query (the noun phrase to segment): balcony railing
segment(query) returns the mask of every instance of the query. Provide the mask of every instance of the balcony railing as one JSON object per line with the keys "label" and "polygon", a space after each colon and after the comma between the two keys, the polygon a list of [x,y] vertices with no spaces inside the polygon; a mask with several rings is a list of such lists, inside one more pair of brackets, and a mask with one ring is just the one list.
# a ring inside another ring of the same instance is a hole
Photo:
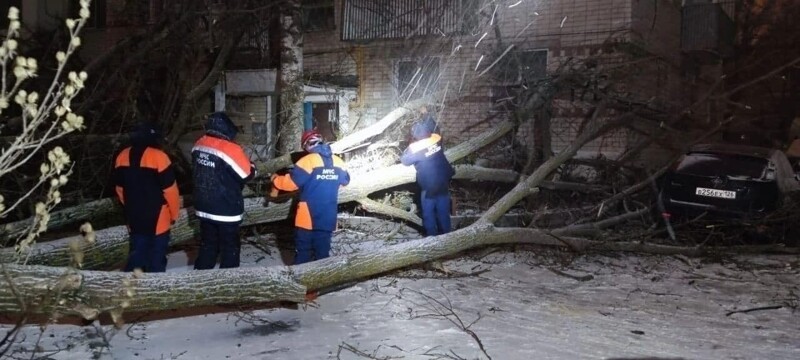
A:
{"label": "balcony railing", "polygon": [[263,56],[268,53],[269,49],[269,33],[268,35],[269,26],[268,22],[264,20],[260,21],[257,21],[248,28],[243,35],[238,45],[239,51],[254,51],[259,53]]}
{"label": "balcony railing", "polygon": [[734,22],[729,14],[735,15],[735,4],[732,0],[719,3],[695,3],[685,5],[682,10],[681,47],[682,51],[703,60],[714,61],[732,56],[733,52],[734,30]]}
{"label": "balcony railing", "polygon": [[408,38],[419,36],[458,34],[468,28],[469,22],[474,20],[477,12],[475,0],[344,0],[342,15],[342,41],[359,41]]}

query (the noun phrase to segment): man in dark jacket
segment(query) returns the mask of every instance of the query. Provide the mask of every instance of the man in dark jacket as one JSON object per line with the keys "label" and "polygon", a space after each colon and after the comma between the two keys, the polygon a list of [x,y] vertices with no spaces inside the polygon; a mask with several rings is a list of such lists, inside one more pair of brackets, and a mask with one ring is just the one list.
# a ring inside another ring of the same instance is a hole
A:
{"label": "man in dark jacket", "polygon": [[147,272],[166,272],[167,252],[170,236],[170,227],[178,218],[180,208],[179,193],[170,159],[158,146],[160,134],[152,124],[141,124],[130,134],[131,146],[124,149],[116,156],[114,175],[115,191],[123,206],[130,236],[130,249],[125,271],[131,271],[137,268]]}
{"label": "man in dark jacket", "polygon": [[197,140],[192,150],[192,157],[194,165],[194,201],[195,213],[200,219],[201,245],[194,267],[199,270],[213,269],[220,255],[220,268],[234,268],[240,265],[240,250],[239,227],[243,218],[244,208],[242,191],[246,182],[255,176],[255,168],[241,147],[233,142],[238,131],[235,125],[224,112],[215,112],[209,116],[206,128],[206,134]]}
{"label": "man in dark jacket", "polygon": [[339,187],[347,185],[350,179],[343,160],[339,157],[333,154],[329,145],[324,143],[321,134],[315,130],[310,130],[303,133],[301,140],[302,148],[309,153],[297,161],[293,169],[287,175],[272,175],[272,184],[276,189],[284,191],[294,191],[299,190],[299,201],[297,206],[295,218],[296,236],[296,254],[294,265],[329,257],[332,232],[336,227],[337,221],[338,195]]}
{"label": "man in dark jacket", "polygon": [[449,182],[454,174],[454,170],[445,157],[442,142],[441,136],[434,132],[436,128],[436,123],[430,114],[423,111],[423,118],[412,126],[412,135],[415,141],[405,150],[401,157],[401,162],[405,165],[414,165],[417,173],[416,180],[421,189],[420,199],[423,223],[427,236],[433,236],[447,233],[451,231]]}

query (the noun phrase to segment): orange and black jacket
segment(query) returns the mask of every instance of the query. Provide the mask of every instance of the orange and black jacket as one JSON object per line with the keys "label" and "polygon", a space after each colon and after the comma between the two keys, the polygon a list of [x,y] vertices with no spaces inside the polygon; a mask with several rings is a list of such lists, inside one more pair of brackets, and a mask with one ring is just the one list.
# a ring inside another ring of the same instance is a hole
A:
{"label": "orange and black jacket", "polygon": [[130,232],[134,234],[149,235],[159,235],[167,232],[171,224],[178,218],[180,207],[179,193],[175,178],[174,171],[168,156],[162,150],[149,146],[134,145],[123,150],[116,158],[114,176],[116,194],[123,205]]}
{"label": "orange and black jacket", "polygon": [[329,145],[325,144],[320,144],[309,150],[309,154],[298,160],[289,174],[273,177],[273,186],[279,190],[292,191],[299,190],[299,200],[295,220],[295,227],[310,230],[334,231],[336,227],[339,187],[349,184],[350,179],[343,160],[337,156],[333,155]]}

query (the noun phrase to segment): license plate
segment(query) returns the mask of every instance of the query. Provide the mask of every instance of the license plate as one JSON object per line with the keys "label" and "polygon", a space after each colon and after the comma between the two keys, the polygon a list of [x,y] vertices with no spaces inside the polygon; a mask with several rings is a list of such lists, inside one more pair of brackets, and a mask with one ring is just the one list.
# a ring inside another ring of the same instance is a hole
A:
{"label": "license plate", "polygon": [[735,191],[713,189],[698,187],[696,190],[696,195],[710,197],[729,199],[735,199],[736,195]]}

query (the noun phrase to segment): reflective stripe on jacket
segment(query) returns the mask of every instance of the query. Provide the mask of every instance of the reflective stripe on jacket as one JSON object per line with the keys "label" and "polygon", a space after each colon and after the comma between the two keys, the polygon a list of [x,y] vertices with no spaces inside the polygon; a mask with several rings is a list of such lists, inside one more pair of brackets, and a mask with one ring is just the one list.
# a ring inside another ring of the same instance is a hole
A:
{"label": "reflective stripe on jacket", "polygon": [[254,166],[239,145],[229,140],[209,135],[203,135],[195,144],[192,150],[192,158],[194,169],[194,189],[193,193],[195,210],[198,217],[219,222],[241,222],[244,209],[242,191],[245,183],[255,175]]}
{"label": "reflective stripe on jacket", "polygon": [[132,234],[151,235],[159,235],[168,231],[172,222],[178,219],[180,208],[179,191],[176,183],[174,171],[168,156],[163,151],[153,147],[133,146],[124,149],[117,157],[115,163],[114,180],[116,193],[123,206],[129,228]]}
{"label": "reflective stripe on jacket", "polygon": [[310,150],[309,154],[298,160],[291,172],[285,175],[273,177],[273,186],[279,190],[288,191],[299,190],[299,200],[295,220],[295,226],[303,229],[333,231],[336,227],[339,187],[347,185],[350,180],[349,174],[346,170],[344,162],[340,157],[332,154],[330,147],[326,144],[320,144]]}

